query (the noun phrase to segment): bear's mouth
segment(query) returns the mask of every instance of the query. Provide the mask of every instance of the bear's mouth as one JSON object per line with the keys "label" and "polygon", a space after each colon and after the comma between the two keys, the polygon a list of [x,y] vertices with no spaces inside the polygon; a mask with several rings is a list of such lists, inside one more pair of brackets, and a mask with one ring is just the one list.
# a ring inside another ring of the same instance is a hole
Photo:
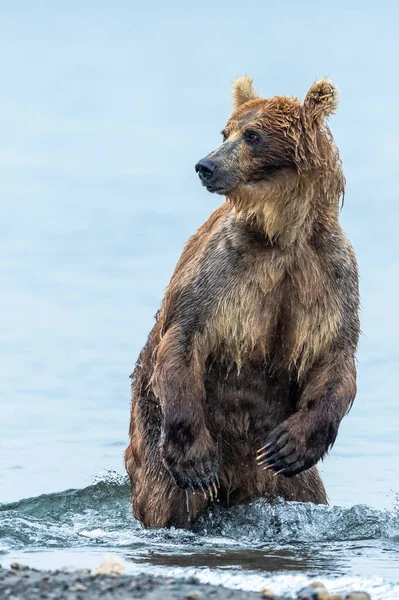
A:
{"label": "bear's mouth", "polygon": [[261,183],[262,181],[266,183],[273,181],[274,177],[277,176],[281,172],[293,169],[293,165],[288,163],[282,163],[268,166],[261,168],[257,172],[252,174],[250,178],[246,181],[238,181],[221,183],[216,181],[212,183],[202,180],[202,185],[206,188],[208,192],[222,195],[226,195],[232,191],[238,185],[242,184]]}
{"label": "bear's mouth", "polygon": [[224,195],[230,191],[232,191],[230,189],[224,186],[218,185],[212,185],[210,184],[205,186],[208,192],[213,193],[219,194],[220,195]]}

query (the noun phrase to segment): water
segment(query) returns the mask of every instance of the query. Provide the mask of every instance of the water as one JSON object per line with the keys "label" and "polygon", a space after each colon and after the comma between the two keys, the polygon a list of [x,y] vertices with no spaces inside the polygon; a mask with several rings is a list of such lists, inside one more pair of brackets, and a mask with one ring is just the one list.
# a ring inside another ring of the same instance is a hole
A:
{"label": "water", "polygon": [[[15,559],[37,566],[57,568],[67,565],[95,566],[105,552],[115,553],[124,558],[128,573],[145,572],[185,578],[194,575],[204,582],[219,583],[229,587],[256,590],[268,587],[281,594],[293,593],[302,587],[313,577],[325,581],[331,589],[341,592],[360,585],[373,593],[373,598],[394,598],[397,593],[397,562],[399,558],[399,514],[359,505],[350,508],[318,506],[298,503],[278,503],[272,506],[260,499],[249,505],[227,510],[215,504],[199,521],[192,532],[180,530],[145,530],[131,517],[128,504],[129,486],[125,478],[110,472],[86,488],[45,495],[0,506],[0,552],[6,553],[5,562]],[[378,569],[381,577],[369,576]]]}
{"label": "water", "polygon": [[[333,589],[364,588],[373,592],[373,599],[395,597],[399,591],[397,498],[399,474],[399,420],[396,377],[399,363],[397,204],[399,172],[397,102],[399,82],[392,74],[396,72],[398,6],[387,1],[382,12],[373,3],[339,2],[323,11],[317,2],[248,3],[248,15],[235,3],[203,1],[200,12],[179,1],[139,6],[123,0],[112,5],[102,1],[58,3],[20,1],[17,6],[5,0],[0,6],[2,90],[0,97],[0,175],[2,216],[0,226],[0,539],[2,565],[16,560],[43,568],[61,566],[89,567],[98,563],[103,552],[113,551],[126,560],[128,568],[185,576],[194,572],[202,579],[237,587],[293,592],[311,578],[326,580]],[[349,416],[343,421],[335,447],[321,469],[331,502],[331,508],[296,505],[266,506],[262,501],[228,512],[214,508],[193,533],[143,531],[130,515],[122,459],[127,440],[130,374],[185,240],[221,201],[200,188],[192,166],[221,140],[219,134],[229,114],[229,82],[243,72],[254,76],[256,88],[263,93],[305,94],[313,79],[328,74],[341,87],[341,106],[330,123],[342,155],[348,183],[342,222],[357,252],[361,273],[362,337],[359,349],[358,397]]]}

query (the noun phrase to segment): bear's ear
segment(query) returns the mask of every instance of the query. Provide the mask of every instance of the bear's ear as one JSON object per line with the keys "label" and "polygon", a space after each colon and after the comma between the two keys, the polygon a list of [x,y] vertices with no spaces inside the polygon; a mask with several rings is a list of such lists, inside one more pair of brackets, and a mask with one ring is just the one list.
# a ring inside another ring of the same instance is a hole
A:
{"label": "bear's ear", "polygon": [[310,88],[305,98],[303,105],[305,113],[311,120],[317,121],[321,121],[325,118],[334,113],[338,106],[339,98],[339,90],[329,79],[325,78],[314,83]]}
{"label": "bear's ear", "polygon": [[233,104],[235,109],[247,102],[251,100],[259,98],[259,96],[253,87],[252,82],[252,78],[245,76],[239,76],[233,83],[233,91],[232,95],[233,99]]}

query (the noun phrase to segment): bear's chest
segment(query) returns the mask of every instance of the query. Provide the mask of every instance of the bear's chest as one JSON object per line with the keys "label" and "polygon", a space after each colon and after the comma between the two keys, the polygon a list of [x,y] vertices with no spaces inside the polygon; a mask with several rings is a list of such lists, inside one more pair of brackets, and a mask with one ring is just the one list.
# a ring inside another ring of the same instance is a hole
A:
{"label": "bear's chest", "polygon": [[331,316],[329,295],[331,291],[326,280],[321,284],[313,285],[309,282],[316,280],[311,263],[307,265],[303,272],[296,268],[294,277],[287,268],[287,264],[271,257],[266,260],[256,260],[244,263],[242,269],[223,286],[223,292],[215,304],[210,318],[211,344],[212,352],[218,351],[221,357],[234,363],[239,370],[249,360],[262,360],[273,363],[278,363],[290,368],[313,361],[334,336],[337,324]]}
{"label": "bear's chest", "polygon": [[[245,265],[238,275],[225,283],[221,296],[215,304],[210,320],[210,328],[213,340],[213,350],[218,349],[222,356],[235,362],[239,370],[248,358],[260,358],[270,355],[278,337],[280,344],[286,344],[288,340],[281,338],[286,336],[288,321],[292,321],[291,300],[283,269],[279,270],[268,264],[259,264],[255,262]],[[281,324],[282,317],[285,321],[285,334],[282,330]]]}

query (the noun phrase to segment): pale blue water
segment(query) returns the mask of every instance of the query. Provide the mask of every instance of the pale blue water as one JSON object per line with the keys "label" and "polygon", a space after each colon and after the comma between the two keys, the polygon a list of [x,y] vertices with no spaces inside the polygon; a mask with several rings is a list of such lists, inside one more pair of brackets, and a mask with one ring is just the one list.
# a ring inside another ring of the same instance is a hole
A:
{"label": "pale blue water", "polygon": [[[0,5],[2,93],[0,97],[0,177],[2,194],[0,232],[0,539],[4,563],[15,558],[43,567],[66,564],[88,567],[106,547],[128,559],[130,568],[167,570],[181,576],[198,569],[203,578],[258,590],[271,576],[276,589],[294,590],[309,576],[333,578],[338,589],[345,582],[366,581],[375,598],[386,598],[386,586],[398,586],[399,530],[395,507],[398,488],[399,415],[397,409],[398,333],[398,160],[399,125],[397,115],[398,80],[396,74],[398,7],[386,1],[383,12],[372,2],[337,3],[324,8],[318,3],[217,3],[204,0],[199,7],[180,2],[139,5],[128,2],[22,2]],[[126,484],[107,474],[92,488],[93,477],[110,470],[123,474],[122,457],[127,438],[130,374],[185,240],[221,201],[200,188],[192,166],[221,140],[219,134],[229,114],[230,81],[243,72],[252,75],[261,93],[304,95],[314,79],[328,74],[341,88],[341,106],[330,123],[343,158],[348,184],[342,220],[360,261],[363,335],[359,351],[359,392],[353,410],[343,423],[335,448],[321,467],[333,508],[277,507],[277,517],[261,502],[239,514],[216,514],[196,534],[143,532],[128,514]],[[24,498],[57,493],[71,487],[79,491],[23,502]]]}

